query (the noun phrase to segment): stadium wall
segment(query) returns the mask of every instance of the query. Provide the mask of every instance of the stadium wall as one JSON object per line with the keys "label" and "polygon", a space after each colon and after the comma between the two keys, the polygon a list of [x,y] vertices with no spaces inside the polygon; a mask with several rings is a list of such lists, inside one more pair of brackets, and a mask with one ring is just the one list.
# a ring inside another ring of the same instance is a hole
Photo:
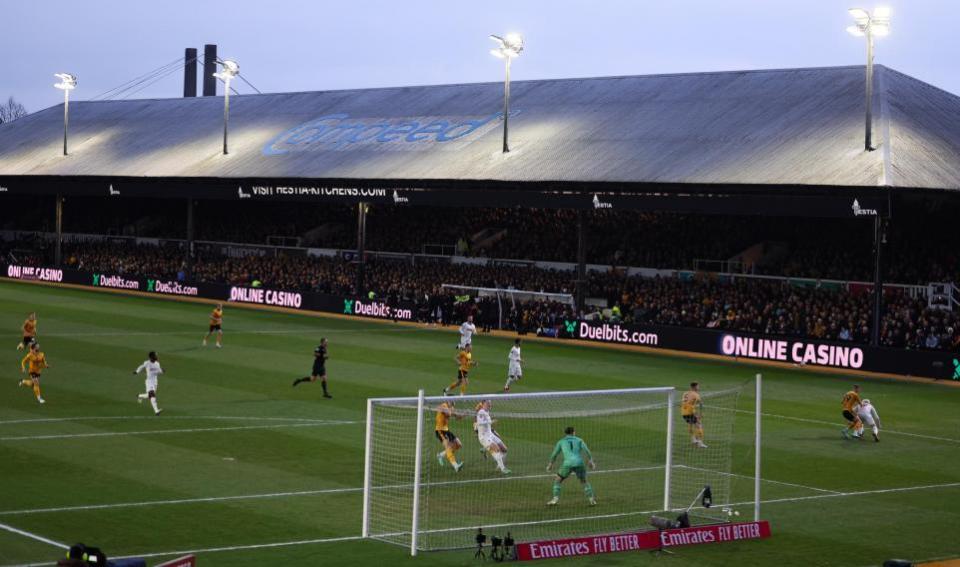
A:
{"label": "stadium wall", "polygon": [[[647,325],[633,325],[589,320],[567,320],[555,329],[546,329],[540,336],[628,347],[636,347],[665,354],[688,353],[724,359],[807,367],[811,369],[960,380],[960,355],[943,351],[922,351],[876,347],[861,344],[753,334],[734,331]],[[417,306],[411,301],[393,302],[361,297],[323,294],[209,283],[193,283],[157,279],[125,274],[110,274],[37,266],[6,264],[0,278],[153,295],[170,299],[194,299],[306,312],[315,312],[405,322],[417,321]]]}

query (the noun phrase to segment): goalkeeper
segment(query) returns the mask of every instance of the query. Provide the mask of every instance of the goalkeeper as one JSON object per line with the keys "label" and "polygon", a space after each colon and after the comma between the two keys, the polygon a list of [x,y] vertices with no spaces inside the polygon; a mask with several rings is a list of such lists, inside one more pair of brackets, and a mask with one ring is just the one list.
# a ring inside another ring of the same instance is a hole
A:
{"label": "goalkeeper", "polygon": [[587,480],[587,473],[581,453],[585,454],[591,469],[596,469],[591,452],[583,440],[576,436],[574,427],[566,427],[565,432],[565,437],[558,441],[548,463],[546,470],[550,472],[557,457],[562,452],[564,460],[556,474],[552,490],[553,497],[546,505],[553,506],[558,504],[562,483],[571,473],[575,474],[583,486],[584,492],[591,506],[596,506],[596,501],[592,487]]}

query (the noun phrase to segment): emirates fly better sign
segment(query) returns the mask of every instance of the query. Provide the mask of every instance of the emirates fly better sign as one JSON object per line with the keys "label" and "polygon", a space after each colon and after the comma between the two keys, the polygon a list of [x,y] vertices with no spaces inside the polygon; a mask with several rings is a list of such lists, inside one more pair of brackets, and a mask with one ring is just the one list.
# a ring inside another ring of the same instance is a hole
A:
{"label": "emirates fly better sign", "polygon": [[585,556],[617,552],[649,550],[689,545],[708,544],[768,538],[771,534],[770,527],[767,521],[711,525],[655,531],[613,534],[589,537],[521,543],[516,546],[519,560],[552,559]]}

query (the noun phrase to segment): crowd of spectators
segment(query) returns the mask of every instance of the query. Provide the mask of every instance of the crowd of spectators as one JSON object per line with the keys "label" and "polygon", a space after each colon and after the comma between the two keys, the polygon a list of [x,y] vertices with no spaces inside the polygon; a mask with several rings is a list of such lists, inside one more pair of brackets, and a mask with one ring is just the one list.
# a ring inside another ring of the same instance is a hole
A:
{"label": "crowd of spectators", "polygon": [[[509,208],[485,209],[411,207],[374,204],[367,214],[367,250],[406,253],[438,252],[476,257],[561,262],[576,262],[578,218],[584,223],[587,263],[666,269],[703,269],[697,260],[719,261],[742,260],[748,273],[854,281],[873,281],[873,222],[861,219],[820,219],[678,214],[604,209],[583,211]],[[194,204],[194,239],[264,245],[283,237],[307,247],[335,249],[355,248],[357,206],[342,204],[292,207],[285,203],[209,202]],[[933,281],[960,282],[960,238],[952,228],[951,209],[928,203],[903,202],[894,207],[897,212],[886,230],[882,274],[885,282],[921,285]],[[183,239],[186,234],[186,207],[183,201],[134,199],[123,201],[72,197],[64,206],[64,232]],[[13,230],[52,230],[52,199],[39,198],[15,204],[16,215],[0,215],[0,227]],[[765,252],[745,259],[739,255],[759,245]]]}
{"label": "crowd of spectators", "polygon": [[[536,300],[507,293],[498,298],[483,298],[468,287],[500,288],[572,295],[575,291],[574,272],[539,268],[520,263],[477,264],[452,263],[448,260],[377,260],[364,263],[364,289],[356,290],[358,264],[349,257],[325,257],[283,254],[237,257],[201,253],[189,267],[181,248],[103,242],[66,245],[63,262],[69,267],[104,273],[135,274],[164,278],[345,295],[360,294],[415,303],[420,319],[452,324],[471,311],[481,326],[492,328],[499,326],[523,333],[556,334],[565,319],[575,317],[610,318],[621,322],[706,328],[864,343],[871,337],[873,296],[867,287],[815,284],[788,280],[707,275],[659,277],[626,276],[623,270],[591,271],[585,285],[585,296],[602,300],[609,308],[594,307],[576,315],[569,302]],[[884,345],[901,348],[957,350],[960,346],[960,322],[953,311],[929,308],[924,296],[913,297],[898,288],[886,289],[880,339]],[[465,287],[444,289],[443,283]]]}

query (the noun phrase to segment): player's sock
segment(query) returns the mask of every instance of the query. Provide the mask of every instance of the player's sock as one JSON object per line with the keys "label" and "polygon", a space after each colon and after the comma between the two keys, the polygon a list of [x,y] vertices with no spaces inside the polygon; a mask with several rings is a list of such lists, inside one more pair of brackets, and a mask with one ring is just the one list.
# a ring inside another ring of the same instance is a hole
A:
{"label": "player's sock", "polygon": [[460,381],[453,381],[446,389],[445,387],[445,392],[448,392],[454,390],[460,383]]}
{"label": "player's sock", "polygon": [[455,467],[457,466],[457,461],[455,456],[455,452],[450,448],[446,448],[445,453],[446,457],[449,463]]}
{"label": "player's sock", "polygon": [[33,384],[32,380],[26,379],[24,379],[20,381],[20,385],[26,387],[31,387]]}
{"label": "player's sock", "polygon": [[498,451],[496,452],[492,452],[492,455],[497,464],[498,467],[501,471],[506,469],[504,461],[504,454]]}
{"label": "player's sock", "polygon": [[559,498],[561,490],[561,486],[560,482],[555,481],[552,488],[552,494],[554,498]]}
{"label": "player's sock", "polygon": [[321,384],[323,392],[324,397],[330,397],[329,393],[328,392],[327,385],[326,381],[322,381]]}
{"label": "player's sock", "polygon": [[153,409],[155,413],[159,413],[159,409],[156,397],[151,397],[150,400]]}
{"label": "player's sock", "polygon": [[467,384],[465,381],[460,383],[460,392],[461,396],[465,395],[467,388]]}
{"label": "player's sock", "polygon": [[33,383],[32,385],[35,396],[38,400],[42,399],[40,387],[39,383]]}
{"label": "player's sock", "polygon": [[301,383],[304,382],[308,381],[310,379],[307,377],[302,377],[294,380],[293,385],[294,386],[296,386]]}
{"label": "player's sock", "polygon": [[584,484],[584,493],[588,499],[593,499],[594,497],[594,493],[592,487],[592,486],[589,482]]}

